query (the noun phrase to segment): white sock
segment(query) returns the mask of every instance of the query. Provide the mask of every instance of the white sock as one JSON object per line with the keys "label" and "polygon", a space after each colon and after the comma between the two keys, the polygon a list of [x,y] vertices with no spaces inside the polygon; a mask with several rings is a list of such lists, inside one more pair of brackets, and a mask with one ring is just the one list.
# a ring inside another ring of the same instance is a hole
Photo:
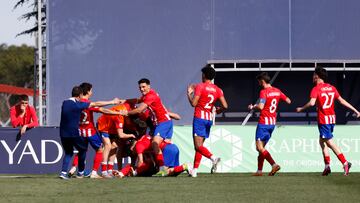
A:
{"label": "white sock", "polygon": [[329,164],[325,164],[325,168],[327,168],[331,166]]}

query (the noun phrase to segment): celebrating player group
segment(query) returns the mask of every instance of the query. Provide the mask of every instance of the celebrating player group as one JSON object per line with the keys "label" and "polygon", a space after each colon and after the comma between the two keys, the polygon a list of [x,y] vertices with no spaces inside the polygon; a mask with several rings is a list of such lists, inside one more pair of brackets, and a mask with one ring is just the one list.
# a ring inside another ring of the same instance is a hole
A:
{"label": "celebrating player group", "polygon": [[[150,85],[150,80],[143,78],[138,81],[141,98],[121,99],[115,98],[109,101],[90,102],[90,98],[93,93],[91,84],[85,83],[74,87],[72,91],[72,97],[63,102],[61,111],[60,134],[62,145],[65,153],[60,178],[67,179],[72,176],[79,178],[87,176],[91,178],[112,178],[117,177],[121,178],[133,176],[151,176],[156,174],[162,176],[175,176],[186,171],[191,177],[197,177],[197,171],[203,155],[212,161],[211,173],[216,173],[218,164],[221,160],[219,156],[211,153],[204,145],[205,139],[210,137],[210,131],[215,113],[220,113],[227,109],[228,105],[222,90],[212,82],[216,74],[214,69],[208,65],[202,68],[202,82],[195,85],[189,85],[187,89],[187,96],[190,104],[194,109],[193,130],[192,135],[194,144],[195,154],[193,163],[179,163],[179,150],[176,144],[172,142],[173,128],[172,119],[181,119],[180,115],[168,111],[164,105],[159,95]],[[334,101],[338,100],[341,104],[355,112],[359,118],[360,112],[340,96],[335,87],[325,82],[327,78],[327,74],[324,68],[316,67],[313,77],[314,87],[311,93],[309,102],[303,106],[295,109],[298,113],[309,107],[316,105],[318,113],[318,124],[320,135],[319,141],[325,161],[325,168],[322,175],[327,175],[331,173],[328,147],[334,152],[342,163],[344,168],[344,175],[348,175],[351,163],[347,161],[340,149],[332,140],[335,122]],[[265,147],[275,128],[278,103],[283,100],[290,105],[291,101],[281,90],[270,85],[270,78],[267,73],[262,73],[256,78],[262,89],[257,104],[248,105],[249,110],[260,110],[260,117],[256,131],[255,141],[258,154],[258,168],[253,176],[263,176],[262,170],[265,159],[273,167],[268,175],[273,176],[280,170],[280,165],[276,163]],[[86,154],[89,143],[95,152],[92,170],[89,174],[84,174]],[[123,166],[122,161],[123,157],[131,157],[131,163]],[[93,117],[93,112],[102,114],[95,124]],[[117,170],[114,170],[114,162],[117,158],[118,162]],[[102,106],[115,105],[109,109]],[[74,147],[78,152],[74,158]],[[69,165],[73,158],[72,166],[69,171]],[[218,100],[219,106],[214,106]],[[97,174],[101,167],[101,174]]]}

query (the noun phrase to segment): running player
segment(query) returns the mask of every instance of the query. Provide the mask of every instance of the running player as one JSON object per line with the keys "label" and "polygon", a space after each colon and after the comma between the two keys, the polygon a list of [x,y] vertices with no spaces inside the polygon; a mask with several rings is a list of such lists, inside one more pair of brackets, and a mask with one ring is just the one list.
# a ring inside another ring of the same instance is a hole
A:
{"label": "running player", "polygon": [[[112,150],[116,152],[115,146],[117,147],[116,143],[113,144],[116,138],[135,138],[134,134],[128,134],[124,133],[123,129],[124,125],[124,117],[121,115],[106,115],[104,114],[98,118],[98,129],[102,136],[104,145],[103,158],[102,167],[101,165],[102,172],[102,176],[106,178],[112,178],[112,172],[114,164],[113,162],[114,158],[112,155],[112,160],[109,160],[110,152]],[[126,110],[125,104],[121,104],[111,108],[110,110],[117,111],[122,111]]]}
{"label": "running player", "polygon": [[220,113],[228,108],[228,106],[222,90],[217,86],[210,81],[215,78],[216,74],[215,70],[207,64],[202,70],[202,83],[197,84],[195,88],[193,84],[189,86],[187,92],[188,99],[191,105],[191,106],[195,107],[193,123],[193,138],[195,150],[194,167],[192,174],[193,177],[197,177],[197,170],[201,162],[202,156],[204,156],[212,160],[212,164],[211,173],[215,173],[217,168],[217,164],[220,162],[220,158],[213,155],[208,149],[203,146],[205,139],[209,137],[210,129],[212,125],[214,103],[219,99],[221,106],[216,108],[216,113]]}
{"label": "running player", "polygon": [[150,114],[151,114],[154,125],[154,136],[152,140],[152,147],[154,151],[155,155],[155,160],[156,164],[160,167],[160,172],[162,175],[166,175],[166,171],[164,167],[164,161],[162,153],[159,146],[162,141],[166,139],[171,139],[173,132],[173,123],[168,113],[161,100],[159,94],[155,90],[151,89],[149,80],[145,78],[138,81],[139,89],[142,95],[141,99],[130,99],[125,102],[132,103],[138,103],[139,105],[138,107],[130,111],[124,113],[124,115],[133,115],[138,114],[145,111],[146,109],[150,110]]}
{"label": "running player", "polygon": [[327,83],[327,70],[321,67],[316,67],[313,76],[313,82],[315,86],[312,90],[310,95],[310,99],[308,103],[301,107],[296,108],[296,112],[300,112],[316,104],[317,110],[317,115],[318,127],[320,135],[319,142],[320,146],[321,146],[325,164],[325,168],[322,174],[323,176],[327,176],[331,173],[330,164],[330,157],[328,148],[330,148],[336,155],[343,165],[344,173],[345,177],[349,174],[349,170],[351,166],[351,163],[347,161],[345,157],[338,146],[334,143],[333,139],[333,130],[336,122],[336,118],[334,108],[334,100],[336,100],[341,104],[356,113],[357,118],[360,118],[360,112],[356,109],[344,99],[340,95],[335,87]]}
{"label": "running player", "polygon": [[280,170],[280,165],[276,164],[269,152],[265,148],[266,145],[270,138],[275,127],[277,114],[277,108],[280,100],[282,100],[289,104],[291,103],[291,100],[277,88],[273,87],[270,83],[270,78],[266,72],[263,72],[256,77],[259,85],[262,89],[260,92],[259,103],[254,105],[251,104],[248,106],[249,110],[260,110],[260,116],[257,127],[256,132],[256,139],[255,137],[256,145],[256,149],[259,153],[258,158],[258,169],[254,176],[262,176],[262,172],[264,160],[265,159],[269,162],[272,167],[272,169],[268,176],[273,176],[276,172]]}

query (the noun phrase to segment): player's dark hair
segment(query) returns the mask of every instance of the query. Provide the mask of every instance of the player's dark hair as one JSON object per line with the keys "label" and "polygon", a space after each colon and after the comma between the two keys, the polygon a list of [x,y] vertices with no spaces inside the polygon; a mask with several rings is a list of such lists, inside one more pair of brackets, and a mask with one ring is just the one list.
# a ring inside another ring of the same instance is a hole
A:
{"label": "player's dark hair", "polygon": [[216,74],[216,73],[215,69],[210,66],[210,64],[208,64],[202,68],[201,71],[204,75],[205,78],[209,80],[213,80],[215,78]]}
{"label": "player's dark hair", "polygon": [[315,68],[315,74],[320,78],[325,81],[327,81],[328,75],[326,69],[322,67],[318,66],[316,67]]}
{"label": "player's dark hair", "polygon": [[27,95],[23,94],[21,95],[19,95],[18,98],[19,101],[29,101],[29,99]]}
{"label": "player's dark hair", "polygon": [[72,97],[78,97],[83,93],[82,88],[78,87],[80,86],[75,86],[74,88],[73,86],[72,93]]}
{"label": "player's dark hair", "polygon": [[147,83],[145,84],[150,85],[150,80],[146,78],[143,78],[139,80],[138,82],[139,86],[141,83]]}
{"label": "player's dark hair", "polygon": [[92,88],[92,84],[85,82],[83,82],[79,87],[81,88],[84,95],[88,94],[88,93]]}
{"label": "player's dark hair", "polygon": [[269,84],[271,79],[270,78],[270,77],[267,72],[261,72],[260,74],[256,76],[256,78],[258,81],[263,80],[265,81],[265,83]]}

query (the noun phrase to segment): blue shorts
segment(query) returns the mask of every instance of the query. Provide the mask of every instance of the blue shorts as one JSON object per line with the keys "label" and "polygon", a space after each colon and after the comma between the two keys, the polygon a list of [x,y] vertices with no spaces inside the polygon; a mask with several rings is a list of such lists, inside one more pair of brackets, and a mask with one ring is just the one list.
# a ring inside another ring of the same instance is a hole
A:
{"label": "blue shorts", "polygon": [[170,168],[172,168],[178,166],[179,166],[179,151],[178,147],[174,144],[167,144],[163,150],[162,150],[164,161],[164,165]]}
{"label": "blue shorts", "polygon": [[96,133],[97,134],[95,134],[90,137],[83,137],[85,138],[85,142],[88,144],[89,143],[96,152],[102,145],[102,139],[100,135]]}
{"label": "blue shorts", "polygon": [[275,125],[268,125],[262,124],[258,124],[257,127],[256,132],[256,136],[255,140],[258,141],[258,140],[261,141],[265,142],[265,144],[270,140],[272,133],[275,128]]}
{"label": "blue shorts", "polygon": [[101,137],[106,138],[110,138],[110,135],[109,134],[104,132],[99,132],[101,133]]}
{"label": "blue shorts", "polygon": [[320,135],[320,138],[326,139],[330,139],[333,138],[333,133],[332,135],[335,125],[336,124],[319,124],[318,127]]}
{"label": "blue shorts", "polygon": [[194,118],[193,121],[193,134],[194,136],[198,136],[206,138],[208,138],[210,133],[210,129],[212,125],[212,121],[198,118]]}
{"label": "blue shorts", "polygon": [[159,123],[156,127],[155,125],[154,136],[160,135],[164,140],[166,139],[170,139],[172,138],[173,130],[173,125],[172,120],[170,120],[168,121]]}

